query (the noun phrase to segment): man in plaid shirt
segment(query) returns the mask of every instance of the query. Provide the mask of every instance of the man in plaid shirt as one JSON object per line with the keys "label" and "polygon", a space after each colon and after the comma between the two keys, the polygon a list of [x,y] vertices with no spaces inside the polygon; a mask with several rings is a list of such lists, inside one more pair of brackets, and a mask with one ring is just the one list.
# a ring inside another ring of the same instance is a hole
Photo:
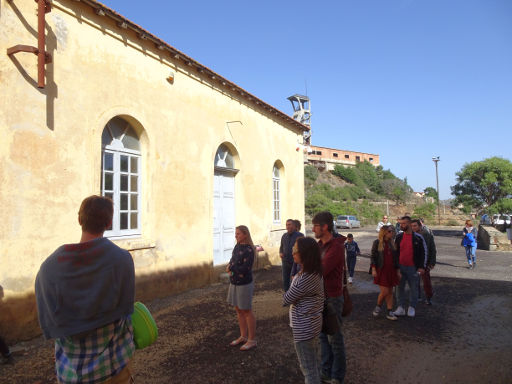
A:
{"label": "man in plaid shirt", "polygon": [[133,373],[130,361],[135,350],[131,320],[134,298],[134,267],[132,258],[128,251],[121,249],[103,236],[104,231],[111,226],[113,214],[113,204],[110,199],[99,196],[90,196],[82,202],[79,213],[79,223],[82,228],[82,235],[79,243],[62,245],[44,261],[36,278],[35,287],[39,321],[45,338],[55,338],[55,350],[56,372],[59,383],[67,384],[76,383],[86,384],[101,383],[133,383]]}

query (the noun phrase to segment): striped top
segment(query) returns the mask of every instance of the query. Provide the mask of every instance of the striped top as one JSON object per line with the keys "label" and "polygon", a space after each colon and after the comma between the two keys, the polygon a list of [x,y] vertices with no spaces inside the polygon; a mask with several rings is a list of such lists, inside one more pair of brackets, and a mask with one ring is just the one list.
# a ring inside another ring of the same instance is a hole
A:
{"label": "striped top", "polygon": [[322,275],[299,272],[293,280],[288,291],[283,295],[283,305],[291,305],[290,318],[290,323],[292,327],[294,339],[295,342],[307,340],[319,336],[322,325],[322,314],[324,303],[324,284]]}

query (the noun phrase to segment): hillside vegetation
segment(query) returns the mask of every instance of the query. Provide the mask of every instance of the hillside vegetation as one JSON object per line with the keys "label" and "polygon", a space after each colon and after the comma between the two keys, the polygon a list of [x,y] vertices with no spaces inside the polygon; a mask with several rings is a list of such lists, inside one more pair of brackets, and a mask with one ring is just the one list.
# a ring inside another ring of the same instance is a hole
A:
{"label": "hillside vegetation", "polygon": [[427,219],[435,214],[435,204],[425,204],[422,200],[418,201],[413,197],[412,188],[407,184],[407,180],[398,178],[389,170],[384,170],[382,166],[376,167],[366,161],[357,163],[355,167],[344,167],[339,165],[332,171],[319,172],[317,168],[311,165],[305,166],[305,207],[307,215],[313,215],[318,212],[325,210],[329,211],[335,216],[342,214],[357,215],[362,224],[372,224],[378,222],[386,210],[386,201],[399,206],[414,200],[415,206],[414,213]]}

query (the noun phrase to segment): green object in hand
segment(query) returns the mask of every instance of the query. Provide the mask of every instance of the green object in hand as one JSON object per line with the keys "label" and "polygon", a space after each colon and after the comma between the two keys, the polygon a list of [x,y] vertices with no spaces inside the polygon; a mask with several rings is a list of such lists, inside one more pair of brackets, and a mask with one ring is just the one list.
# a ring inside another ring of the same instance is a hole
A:
{"label": "green object in hand", "polygon": [[134,342],[137,349],[142,349],[154,343],[158,336],[158,329],[156,325],[155,321],[146,306],[140,302],[136,302],[134,305],[134,311],[132,315],[132,323],[134,331]]}

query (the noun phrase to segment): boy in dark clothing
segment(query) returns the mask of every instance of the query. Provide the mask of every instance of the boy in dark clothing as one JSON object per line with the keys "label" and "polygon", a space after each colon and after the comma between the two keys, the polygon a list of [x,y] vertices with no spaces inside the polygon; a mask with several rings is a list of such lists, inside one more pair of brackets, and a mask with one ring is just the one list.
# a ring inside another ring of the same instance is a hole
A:
{"label": "boy in dark clothing", "polygon": [[360,255],[360,250],[358,246],[357,242],[355,242],[352,234],[347,234],[347,242],[345,242],[347,265],[349,273],[348,283],[351,284],[353,283],[353,279],[355,267],[357,259],[357,255]]}

